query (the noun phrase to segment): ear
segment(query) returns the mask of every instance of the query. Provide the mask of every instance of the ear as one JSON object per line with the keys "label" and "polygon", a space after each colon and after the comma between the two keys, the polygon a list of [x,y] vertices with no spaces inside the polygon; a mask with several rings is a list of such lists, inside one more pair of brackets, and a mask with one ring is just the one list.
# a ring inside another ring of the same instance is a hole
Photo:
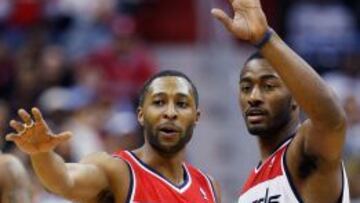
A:
{"label": "ear", "polygon": [[197,110],[196,115],[195,121],[195,125],[198,123],[200,118],[201,114],[200,110]]}
{"label": "ear", "polygon": [[294,111],[298,109],[299,106],[298,105],[296,101],[294,100],[296,99],[292,99],[291,105],[291,109]]}
{"label": "ear", "polygon": [[142,107],[139,106],[137,109],[137,119],[140,125],[140,126],[144,126],[144,118],[143,111]]}

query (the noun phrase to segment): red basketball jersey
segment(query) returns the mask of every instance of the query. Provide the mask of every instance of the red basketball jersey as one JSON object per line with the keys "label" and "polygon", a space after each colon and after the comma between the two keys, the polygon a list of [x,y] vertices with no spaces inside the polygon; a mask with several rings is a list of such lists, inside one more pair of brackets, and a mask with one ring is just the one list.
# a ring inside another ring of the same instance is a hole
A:
{"label": "red basketball jersey", "polygon": [[[288,169],[286,163],[286,151],[292,139],[289,139],[283,144],[270,156],[259,166],[252,171],[242,190],[239,198],[237,203],[261,203],[259,202],[268,203],[302,203],[304,202],[299,194],[296,189],[290,177]],[[346,175],[344,168],[343,169],[343,189],[341,197],[338,202],[341,203],[350,203],[349,196],[349,192],[348,183]]]}
{"label": "red basketball jersey", "polygon": [[122,159],[128,163],[131,174],[131,181],[129,191],[128,202],[135,203],[216,203],[216,198],[213,186],[211,180],[202,172],[189,164],[183,163],[184,175],[184,182],[180,185],[176,185],[168,180],[163,176],[142,161],[133,153],[129,151],[120,151],[112,155]]}

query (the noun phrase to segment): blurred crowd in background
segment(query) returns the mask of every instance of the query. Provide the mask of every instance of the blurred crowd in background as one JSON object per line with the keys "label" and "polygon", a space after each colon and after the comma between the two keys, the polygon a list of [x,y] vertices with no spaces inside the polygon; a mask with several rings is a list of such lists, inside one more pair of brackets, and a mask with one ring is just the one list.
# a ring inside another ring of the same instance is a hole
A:
{"label": "blurred crowd in background", "polygon": [[[143,139],[140,135],[136,118],[137,94],[142,85],[151,75],[164,67],[159,67],[158,62],[164,56],[152,53],[157,46],[170,47],[181,44],[191,47],[202,46],[217,39],[212,22],[209,10],[202,8],[226,7],[226,0],[75,0],[0,0],[0,135],[0,149],[6,153],[12,153],[21,158],[31,171],[28,158],[20,152],[10,143],[4,141],[4,135],[11,131],[8,124],[10,118],[16,118],[16,112],[20,107],[28,110],[34,106],[40,107],[51,128],[57,133],[68,129],[74,133],[73,139],[55,149],[69,162],[76,161],[90,153],[98,151],[106,151],[110,153],[118,149],[132,149],[141,146]],[[360,198],[360,0],[264,0],[263,5],[270,24],[296,52],[303,56],[334,89],[338,95],[348,115],[349,130],[344,152],[353,198]],[[39,185],[33,188],[35,203],[58,203],[66,201],[47,193]],[[236,198],[236,194],[224,192],[226,201]],[[241,42],[233,41],[234,46],[242,46]],[[239,71],[242,63],[235,67]],[[206,76],[199,79],[207,80]],[[32,180],[37,183],[35,176]]]}

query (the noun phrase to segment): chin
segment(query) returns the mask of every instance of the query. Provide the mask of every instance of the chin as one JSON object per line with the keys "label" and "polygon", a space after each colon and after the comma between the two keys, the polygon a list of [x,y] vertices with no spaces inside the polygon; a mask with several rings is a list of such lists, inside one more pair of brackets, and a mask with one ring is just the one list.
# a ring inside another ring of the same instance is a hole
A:
{"label": "chin", "polygon": [[269,136],[269,131],[267,127],[263,126],[248,126],[248,132],[252,135],[256,136],[263,137]]}
{"label": "chin", "polygon": [[168,146],[170,145],[157,144],[159,145],[153,145],[153,149],[154,148],[158,151],[165,154],[175,154],[182,150],[186,146],[174,145]]}
{"label": "chin", "polygon": [[161,153],[169,155],[173,155],[176,154],[182,150],[184,148],[168,148],[164,147],[159,150],[160,149],[158,149]]}

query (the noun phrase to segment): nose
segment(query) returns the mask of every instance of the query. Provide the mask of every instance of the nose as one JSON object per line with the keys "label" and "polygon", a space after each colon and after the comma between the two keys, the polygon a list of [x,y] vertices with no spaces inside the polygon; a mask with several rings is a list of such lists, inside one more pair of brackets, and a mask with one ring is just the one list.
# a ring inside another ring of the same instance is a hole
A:
{"label": "nose", "polygon": [[263,101],[262,95],[260,89],[255,87],[256,88],[253,88],[249,96],[248,101],[249,105],[255,107],[260,105],[264,102]]}
{"label": "nose", "polygon": [[163,115],[165,119],[172,120],[173,120],[177,119],[178,113],[176,109],[175,110],[175,106],[171,101],[167,106]]}

